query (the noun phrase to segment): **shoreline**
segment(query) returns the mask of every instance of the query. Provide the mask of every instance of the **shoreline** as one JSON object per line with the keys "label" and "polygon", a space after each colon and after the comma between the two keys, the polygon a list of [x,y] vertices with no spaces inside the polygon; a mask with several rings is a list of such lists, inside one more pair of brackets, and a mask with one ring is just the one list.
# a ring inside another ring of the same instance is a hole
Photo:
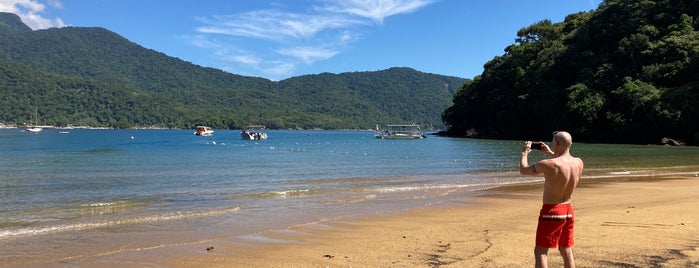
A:
{"label": "shoreline", "polygon": [[[145,266],[168,267],[524,267],[533,265],[533,248],[536,216],[541,205],[540,184],[530,184],[501,186],[436,205],[351,218],[334,219],[241,237],[214,239],[208,241],[119,252],[105,256],[98,256],[47,263],[85,267],[97,265],[103,267],[140,267]],[[699,263],[699,220],[693,212],[699,193],[699,178],[688,176],[656,176],[652,177],[622,177],[582,179],[573,197],[573,205],[576,212],[576,243],[573,247],[578,267],[690,267]],[[556,249],[549,250],[549,262],[552,267],[562,266],[562,261]]]}

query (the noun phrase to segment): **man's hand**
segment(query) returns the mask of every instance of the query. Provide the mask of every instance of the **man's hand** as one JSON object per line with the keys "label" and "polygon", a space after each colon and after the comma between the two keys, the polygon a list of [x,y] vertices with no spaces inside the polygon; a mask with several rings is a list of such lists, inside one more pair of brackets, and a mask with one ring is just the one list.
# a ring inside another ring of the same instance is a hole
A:
{"label": "man's hand", "polygon": [[527,155],[530,151],[531,153],[531,147],[532,141],[526,141],[522,149],[522,151],[523,155]]}
{"label": "man's hand", "polygon": [[555,154],[549,147],[546,143],[542,142],[540,142],[542,146],[540,150],[543,153],[553,156]]}
{"label": "man's hand", "polygon": [[[555,154],[545,142],[540,141],[537,143],[541,144],[541,149],[538,149],[538,151],[542,151],[541,152],[552,156]],[[526,141],[522,149],[522,151],[523,155],[527,155],[532,151],[531,146],[533,142],[531,141]]]}

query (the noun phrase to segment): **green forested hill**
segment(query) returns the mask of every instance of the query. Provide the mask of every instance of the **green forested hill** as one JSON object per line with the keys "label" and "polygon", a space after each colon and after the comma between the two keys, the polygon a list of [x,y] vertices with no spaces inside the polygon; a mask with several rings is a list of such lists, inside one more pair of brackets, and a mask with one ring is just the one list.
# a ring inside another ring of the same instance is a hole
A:
{"label": "green forested hill", "polygon": [[54,124],[64,126],[71,124],[80,125],[126,127],[137,125],[147,126],[167,122],[173,124],[183,124],[182,119],[187,111],[183,104],[177,103],[161,95],[102,83],[75,77],[69,77],[43,71],[39,71],[33,68],[4,61],[0,61],[0,121],[19,124],[28,123],[31,116],[38,110],[41,124]]}
{"label": "green forested hill", "polygon": [[395,68],[373,72],[307,75],[276,82],[261,78],[241,76],[195,65],[140,46],[104,28],[69,27],[32,31],[13,14],[0,13],[0,95],[0,122],[21,123],[26,122],[36,107],[44,124],[87,124],[95,126],[129,127],[150,125],[189,128],[197,124],[204,124],[219,128],[236,128],[248,124],[265,124],[273,128],[371,128],[378,124],[413,122],[436,128],[443,127],[440,114],[448,106],[456,87],[464,83],[466,79],[425,73],[407,68]]}
{"label": "green forested hill", "polygon": [[[367,122],[371,128],[371,122],[397,122],[421,124],[427,128],[441,128],[441,121],[440,114],[448,105],[456,88],[466,81],[462,79],[422,73],[409,68],[392,68],[383,71],[342,73],[338,75],[326,73],[317,75],[302,76],[280,81],[277,86],[279,91],[290,93],[296,100],[302,110],[299,117],[309,114],[323,118],[324,123],[334,128],[340,127],[335,125],[341,122],[328,116],[339,114],[339,118],[346,118],[356,123]],[[367,128],[366,124],[351,125],[350,128]],[[294,122],[296,118],[286,118],[286,121]],[[303,118],[298,120],[309,120]]]}
{"label": "green forested hill", "polygon": [[692,0],[661,0],[655,1],[605,0],[597,10],[569,15],[564,22],[555,23],[545,20],[518,30],[516,43],[506,48],[504,55],[496,57],[485,64],[484,72],[463,86],[455,95],[452,106],[445,110],[443,116],[450,135],[520,139],[539,139],[548,140],[553,130],[569,130],[580,141],[635,143],[659,143],[664,136],[699,145],[699,31],[699,2]]}
{"label": "green forested hill", "polygon": [[15,14],[10,13],[6,13],[0,12],[0,32],[4,30],[7,31],[31,31],[31,28],[26,25],[21,21],[20,17]]}

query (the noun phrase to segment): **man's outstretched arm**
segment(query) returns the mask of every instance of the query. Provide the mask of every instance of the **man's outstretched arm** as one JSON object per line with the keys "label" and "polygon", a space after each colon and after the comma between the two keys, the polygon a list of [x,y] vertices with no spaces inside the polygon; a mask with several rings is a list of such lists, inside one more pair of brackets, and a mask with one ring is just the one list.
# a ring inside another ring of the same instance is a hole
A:
{"label": "man's outstretched arm", "polygon": [[531,146],[532,142],[530,141],[526,141],[522,149],[520,163],[520,174],[523,175],[536,175],[539,173],[536,169],[536,164],[529,166],[528,161],[528,155],[531,151]]}

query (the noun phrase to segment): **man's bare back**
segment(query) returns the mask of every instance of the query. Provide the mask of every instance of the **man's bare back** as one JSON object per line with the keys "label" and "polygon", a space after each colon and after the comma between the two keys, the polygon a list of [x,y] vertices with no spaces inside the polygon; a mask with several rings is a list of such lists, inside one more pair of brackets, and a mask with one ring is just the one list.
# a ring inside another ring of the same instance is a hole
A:
{"label": "man's bare back", "polygon": [[543,173],[545,178],[543,197],[543,204],[557,204],[570,202],[572,194],[577,185],[582,173],[584,165],[581,159],[570,155],[570,148],[572,144],[572,137],[566,132],[556,132],[552,141],[554,151],[552,150],[545,143],[541,143],[541,152],[553,156],[553,158],[542,160],[530,166],[528,163],[527,155],[531,150],[532,141],[526,142],[522,150],[522,158],[520,162],[520,173],[523,175],[537,175]]}
{"label": "man's bare back", "polygon": [[583,169],[583,161],[579,158],[566,155],[555,158],[543,160],[536,164],[535,163],[537,170],[541,170],[544,174],[545,179],[543,195],[543,204],[553,204],[566,203],[570,202],[573,191],[577,185]]}

